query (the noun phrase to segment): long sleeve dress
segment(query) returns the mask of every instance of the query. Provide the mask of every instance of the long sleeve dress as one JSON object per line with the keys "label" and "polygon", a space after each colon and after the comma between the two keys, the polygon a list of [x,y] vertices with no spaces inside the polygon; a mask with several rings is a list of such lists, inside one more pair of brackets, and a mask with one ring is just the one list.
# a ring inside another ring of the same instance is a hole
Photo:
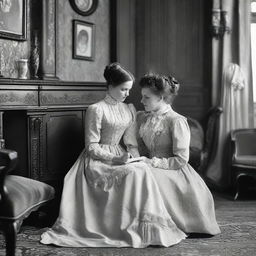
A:
{"label": "long sleeve dress", "polygon": [[211,193],[203,180],[193,168],[188,164],[189,156],[190,132],[186,118],[175,112],[169,104],[166,108],[159,111],[154,114],[142,111],[137,113],[138,131],[138,137],[139,149],[143,151],[141,154],[147,155],[151,158],[152,172],[157,183],[166,208],[168,212],[179,229],[186,233],[204,233],[213,235],[221,233],[215,217],[214,201]]}
{"label": "long sleeve dress", "polygon": [[[167,209],[161,193],[161,190],[151,170],[150,166],[143,162],[136,162],[123,165],[114,165],[112,161],[113,157],[120,155],[126,150],[136,156],[137,147],[136,138],[136,112],[134,107],[117,101],[107,95],[104,100],[89,106],[86,115],[86,147],[65,177],[59,216],[52,228],[43,233],[41,239],[41,243],[72,247],[130,247],[141,248],[152,245],[170,246],[176,244],[186,237],[185,233],[177,227]],[[119,144],[122,137],[127,149],[125,149]]]}

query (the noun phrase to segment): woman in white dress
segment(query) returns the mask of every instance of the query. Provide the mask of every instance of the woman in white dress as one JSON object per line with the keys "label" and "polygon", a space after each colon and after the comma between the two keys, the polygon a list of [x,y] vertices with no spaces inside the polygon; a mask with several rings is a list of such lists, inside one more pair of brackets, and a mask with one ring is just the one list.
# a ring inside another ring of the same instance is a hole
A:
{"label": "woman in white dress", "polygon": [[[106,97],[97,103],[90,106],[86,112],[85,133],[86,138],[85,148],[65,177],[59,216],[52,228],[42,234],[41,242],[45,244],[54,244],[59,246],[76,247],[129,247],[142,248],[151,245],[170,246],[176,244],[186,237],[185,233],[177,227],[166,207],[165,200],[169,200],[167,194],[163,197],[161,188],[158,184],[150,166],[144,162],[127,163],[128,158],[139,156],[137,148],[136,135],[136,112],[133,106],[123,103],[134,83],[134,79],[131,73],[127,71],[116,62],[107,66],[104,72],[104,76],[107,82],[108,88]],[[119,145],[122,138],[125,146]]]}
{"label": "woman in white dress", "polygon": [[143,158],[145,162],[152,166],[152,172],[157,183],[165,206],[168,212],[179,229],[186,233],[202,233],[214,235],[220,233],[219,227],[216,221],[213,197],[205,183],[195,170],[188,164],[189,156],[190,132],[186,118],[173,110],[171,105],[179,89],[179,83],[172,77],[167,77],[159,75],[147,74],[140,81],[142,97],[141,101],[144,105],[145,111],[138,112],[137,117],[139,135],[138,141],[140,146],[141,154],[148,156]]}

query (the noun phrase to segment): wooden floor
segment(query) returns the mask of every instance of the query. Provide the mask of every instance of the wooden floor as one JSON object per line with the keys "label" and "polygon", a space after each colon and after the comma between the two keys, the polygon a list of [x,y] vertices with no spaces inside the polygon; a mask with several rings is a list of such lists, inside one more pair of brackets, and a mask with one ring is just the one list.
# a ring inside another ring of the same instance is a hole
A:
{"label": "wooden floor", "polygon": [[[80,256],[140,256],[144,255],[155,256],[234,256],[252,256],[256,255],[256,198],[252,200],[245,199],[241,200],[233,201],[231,197],[218,194],[215,195],[216,216],[222,232],[221,234],[213,237],[192,237],[185,240],[179,244],[169,248],[155,248],[151,247],[144,249],[122,248],[123,249],[113,248],[109,249],[95,248],[63,248],[43,245],[39,243],[40,235],[44,230],[33,226],[23,225],[22,229],[18,236],[17,247],[17,255],[22,256],[26,255],[31,256],[57,255],[64,256],[68,255],[72,256],[76,255]],[[4,243],[3,238],[0,234],[0,256],[5,255],[4,250]]]}

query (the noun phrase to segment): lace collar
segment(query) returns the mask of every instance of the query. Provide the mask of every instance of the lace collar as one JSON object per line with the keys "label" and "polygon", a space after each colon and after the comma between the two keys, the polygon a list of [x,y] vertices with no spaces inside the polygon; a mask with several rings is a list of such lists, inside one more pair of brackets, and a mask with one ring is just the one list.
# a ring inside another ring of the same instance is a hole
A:
{"label": "lace collar", "polygon": [[155,145],[157,141],[155,141],[158,137],[165,129],[164,123],[161,121],[165,118],[165,114],[171,110],[172,110],[172,108],[169,104],[161,109],[155,112],[147,112],[146,117],[146,119],[144,123],[142,123],[139,129],[139,134],[140,136],[148,146],[150,150],[154,150]]}
{"label": "lace collar", "polygon": [[115,105],[121,102],[117,101],[119,100],[114,99],[111,95],[107,94],[106,95],[104,99],[108,104]]}

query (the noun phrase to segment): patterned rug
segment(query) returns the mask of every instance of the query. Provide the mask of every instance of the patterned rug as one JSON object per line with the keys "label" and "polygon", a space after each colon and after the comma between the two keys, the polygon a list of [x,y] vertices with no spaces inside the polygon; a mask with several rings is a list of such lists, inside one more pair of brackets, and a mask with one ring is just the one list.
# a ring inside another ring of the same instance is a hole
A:
{"label": "patterned rug", "polygon": [[[54,246],[47,246],[39,243],[40,235],[44,230],[33,226],[23,225],[17,239],[17,243],[16,256],[46,256],[52,256],[56,255],[63,256],[128,256],[141,256],[145,255],[150,256],[251,256],[256,255],[256,200],[233,201],[219,196],[215,196],[215,202],[217,219],[222,232],[221,234],[213,237],[200,237],[192,236],[178,244],[169,248],[150,247],[145,249],[121,248],[62,248]],[[0,235],[0,256],[5,256],[5,245],[2,235]]]}

